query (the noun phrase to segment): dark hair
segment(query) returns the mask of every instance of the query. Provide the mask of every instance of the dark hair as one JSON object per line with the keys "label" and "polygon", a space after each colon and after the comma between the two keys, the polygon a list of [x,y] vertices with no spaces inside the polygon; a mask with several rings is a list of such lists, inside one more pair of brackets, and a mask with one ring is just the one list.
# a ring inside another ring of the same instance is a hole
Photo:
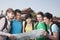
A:
{"label": "dark hair", "polygon": [[51,13],[47,12],[46,12],[44,16],[45,17],[47,17],[49,19],[53,18],[53,15]]}
{"label": "dark hair", "polygon": [[32,18],[32,15],[31,14],[27,14],[25,17],[26,19],[31,18]]}
{"label": "dark hair", "polygon": [[14,10],[12,8],[9,8],[6,10],[6,14],[7,16],[7,12],[13,12],[14,14]]}
{"label": "dark hair", "polygon": [[21,15],[21,10],[17,9],[16,9],[14,13],[16,15],[18,13],[20,13]]}
{"label": "dark hair", "polygon": [[41,15],[43,18],[44,16],[43,12],[38,12],[37,15]]}

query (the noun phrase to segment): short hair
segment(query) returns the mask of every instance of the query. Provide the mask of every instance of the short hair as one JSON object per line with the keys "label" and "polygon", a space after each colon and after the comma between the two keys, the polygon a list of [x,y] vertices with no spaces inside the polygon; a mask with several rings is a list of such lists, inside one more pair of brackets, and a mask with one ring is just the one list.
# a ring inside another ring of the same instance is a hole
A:
{"label": "short hair", "polygon": [[14,11],[15,16],[17,13],[21,14],[21,10],[17,9]]}
{"label": "short hair", "polygon": [[51,13],[47,12],[44,14],[44,17],[47,17],[49,19],[53,18],[53,15]]}
{"label": "short hair", "polygon": [[14,14],[14,10],[12,8],[9,8],[6,10],[6,14],[7,16],[7,12],[13,12]]}
{"label": "short hair", "polygon": [[43,12],[38,12],[37,15],[41,15],[43,18],[44,16]]}

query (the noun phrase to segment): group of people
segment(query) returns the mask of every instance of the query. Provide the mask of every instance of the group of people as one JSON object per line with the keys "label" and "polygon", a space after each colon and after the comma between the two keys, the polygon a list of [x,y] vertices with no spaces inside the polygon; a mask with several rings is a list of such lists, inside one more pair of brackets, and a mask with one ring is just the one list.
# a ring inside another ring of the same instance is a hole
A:
{"label": "group of people", "polygon": [[[20,39],[16,39],[16,37],[12,34],[18,34],[19,37],[21,33],[23,33],[21,34],[26,33],[23,35],[25,35],[24,37],[28,36],[26,35],[25,34],[29,33],[28,32],[32,34],[30,35],[34,35],[33,36],[35,35],[40,36],[35,38],[36,39],[23,39],[26,40],[59,40],[59,29],[57,25],[55,24],[53,24],[53,15],[51,13],[47,12],[45,14],[42,12],[38,12],[36,15],[36,17],[37,21],[35,22],[32,21],[32,15],[30,13],[28,16],[28,13],[25,17],[25,21],[22,21],[21,18],[21,10],[18,9],[14,10],[12,8],[8,8],[6,11],[6,16],[1,18],[0,19],[0,40],[22,40]],[[39,30],[43,30],[42,34],[40,35],[42,36],[36,34],[40,34],[42,32],[39,32]],[[33,33],[31,33],[32,31]],[[35,33],[36,32],[38,33]],[[32,36],[31,36],[31,37],[32,37]]]}

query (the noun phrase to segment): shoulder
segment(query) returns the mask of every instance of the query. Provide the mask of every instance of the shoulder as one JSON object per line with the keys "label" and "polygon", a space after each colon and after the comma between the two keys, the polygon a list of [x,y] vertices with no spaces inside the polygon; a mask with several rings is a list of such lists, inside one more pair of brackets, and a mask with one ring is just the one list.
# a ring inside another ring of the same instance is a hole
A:
{"label": "shoulder", "polygon": [[1,18],[0,21],[0,22],[4,22],[5,20],[5,18]]}
{"label": "shoulder", "polygon": [[55,23],[54,25],[53,23],[52,28],[58,28],[58,27]]}
{"label": "shoulder", "polygon": [[5,20],[4,16],[2,19],[1,17],[1,20]]}
{"label": "shoulder", "polygon": [[52,27],[52,31],[54,32],[58,32],[59,29],[57,25],[55,24],[53,24]]}

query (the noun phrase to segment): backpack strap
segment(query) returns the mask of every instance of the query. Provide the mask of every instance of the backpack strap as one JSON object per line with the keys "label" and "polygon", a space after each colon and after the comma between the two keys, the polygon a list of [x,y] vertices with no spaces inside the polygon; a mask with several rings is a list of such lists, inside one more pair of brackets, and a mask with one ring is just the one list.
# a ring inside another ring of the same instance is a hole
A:
{"label": "backpack strap", "polygon": [[21,24],[22,28],[21,32],[23,33],[23,21],[21,21],[22,26]]}
{"label": "backpack strap", "polygon": [[38,21],[35,26],[35,29],[37,29],[37,25],[40,23]]}
{"label": "backpack strap", "polygon": [[1,31],[2,31],[6,28],[8,31],[7,25],[8,23],[6,18],[5,17],[5,22],[4,26]]}
{"label": "backpack strap", "polygon": [[32,30],[34,30],[34,23],[32,21]]}
{"label": "backpack strap", "polygon": [[24,32],[26,32],[25,29],[27,22],[25,20],[24,27]]}
{"label": "backpack strap", "polygon": [[53,35],[52,29],[52,25],[53,25],[52,23],[50,27],[51,35]]}
{"label": "backpack strap", "polygon": [[45,31],[49,34],[48,29],[46,23],[44,23],[45,27]]}

